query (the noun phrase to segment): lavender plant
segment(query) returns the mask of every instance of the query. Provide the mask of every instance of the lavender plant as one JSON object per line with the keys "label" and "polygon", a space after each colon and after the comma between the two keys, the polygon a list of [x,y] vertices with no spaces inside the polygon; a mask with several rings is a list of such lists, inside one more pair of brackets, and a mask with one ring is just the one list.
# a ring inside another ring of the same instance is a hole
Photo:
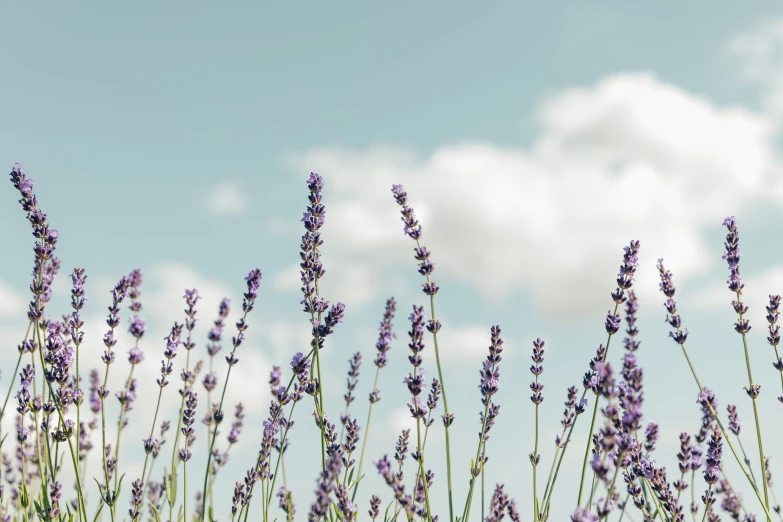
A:
{"label": "lavender plant", "polygon": [[[141,299],[142,273],[138,268],[121,277],[111,290],[100,365],[88,370],[89,392],[82,391],[85,324],[81,316],[88,301],[86,269],[76,267],[71,273],[71,312],[54,319],[48,308],[61,261],[53,255],[60,236],[39,206],[32,181],[17,162],[9,175],[34,235],[31,299],[26,311],[27,325],[0,414],[0,421],[9,414],[16,433],[0,434],[1,463],[0,470],[0,522],[128,520],[174,521],[275,520],[273,500],[286,522],[296,520],[295,498],[307,498],[307,492],[293,492],[286,478],[285,457],[297,413],[307,415],[295,406],[311,403],[320,458],[312,500],[301,511],[309,521],[395,520],[468,522],[476,511],[473,500],[481,489],[480,515],[488,522],[521,521],[517,505],[504,484],[495,484],[487,507],[484,502],[490,432],[500,418],[499,385],[504,344],[499,325],[491,326],[489,351],[479,371],[480,408],[476,452],[465,456],[452,453],[451,434],[455,417],[448,405],[438,334],[442,326],[435,313],[436,285],[430,251],[422,243],[422,228],[401,184],[391,188],[401,210],[404,234],[415,241],[414,255],[429,307],[414,303],[410,316],[408,372],[403,381],[415,429],[402,430],[392,455],[375,456],[372,467],[388,486],[386,502],[380,492],[366,492],[364,508],[358,493],[363,482],[373,410],[381,398],[380,375],[393,355],[395,298],[386,301],[373,360],[375,367],[364,424],[353,413],[361,384],[362,351],[351,354],[343,407],[325,403],[324,387],[333,381],[326,375],[321,352],[346,313],[343,303],[331,304],[321,295],[319,282],[326,274],[321,258],[326,211],[323,201],[324,178],[312,172],[307,180],[308,198],[299,255],[303,311],[309,322],[310,350],[294,354],[287,366],[274,366],[268,378],[271,400],[258,436],[258,455],[242,477],[228,477],[231,505],[221,517],[215,495],[224,467],[246,424],[243,403],[235,403],[229,429],[220,437],[233,369],[238,363],[263,276],[257,268],[246,276],[241,313],[222,374],[219,358],[231,302],[225,297],[206,336],[205,355],[197,347],[198,289],[184,289],[184,318],[171,326],[158,355],[146,341],[147,325]],[[550,521],[558,478],[567,473],[580,478],[570,521],[634,520],[670,522],[719,520],[721,511],[732,520],[756,521],[755,509],[768,522],[774,513],[782,520],[762,439],[759,386],[753,379],[747,335],[750,329],[739,266],[739,237],[735,218],[728,217],[724,258],[728,265],[736,332],[741,335],[759,459],[746,451],[738,405],[728,405],[724,422],[714,392],[702,385],[685,345],[689,334],[678,311],[672,274],[659,259],[657,266],[670,335],[681,350],[698,389],[694,396],[701,418],[697,430],[680,432],[673,474],[657,462],[660,425],[644,419],[644,374],[637,357],[641,344],[637,325],[639,302],[633,288],[641,243],[632,240],[626,247],[611,296],[614,307],[603,319],[607,342],[599,345],[579,386],[568,386],[563,414],[548,467],[542,467],[541,410],[544,406],[544,340],[533,339],[531,374],[532,494],[528,509],[534,522]],[[141,382],[135,367],[152,356],[161,360],[154,413],[148,422],[138,455],[141,473],[128,479],[129,491],[122,497],[123,469],[130,466],[120,449]],[[770,295],[766,310],[768,337],[783,390],[783,360],[780,355],[780,295]],[[576,422],[590,407],[592,412],[580,469],[563,470],[564,456],[575,437]],[[427,444],[429,431],[439,415],[445,431],[445,480],[437,480]],[[162,419],[169,394],[164,393],[177,371],[180,379],[176,427],[168,447],[172,455],[159,459],[174,418]],[[109,374],[120,350],[127,351],[127,370],[118,389],[109,390]],[[466,464],[465,499],[455,498],[452,459]],[[608,355],[611,342],[622,328],[621,305],[625,321],[622,357],[613,365]],[[437,378],[427,381],[425,329],[431,334]],[[738,468],[756,498],[745,502],[737,488]],[[90,477],[87,462],[96,450],[100,473]],[[197,443],[196,418],[206,427],[204,443]],[[435,489],[445,489],[446,506],[435,505]],[[201,451],[206,462],[203,472],[190,460]],[[330,411],[340,419],[340,430],[330,419]],[[116,508],[127,497],[128,510]],[[122,338],[123,317],[129,338]],[[728,452],[735,463],[727,467]]]}

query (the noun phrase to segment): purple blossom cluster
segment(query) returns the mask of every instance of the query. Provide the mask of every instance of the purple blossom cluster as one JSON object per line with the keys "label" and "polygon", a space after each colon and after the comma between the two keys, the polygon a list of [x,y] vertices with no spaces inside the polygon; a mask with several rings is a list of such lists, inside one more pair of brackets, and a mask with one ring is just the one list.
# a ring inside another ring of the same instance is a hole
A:
{"label": "purple blossom cluster", "polygon": [[[111,287],[101,358],[103,370],[79,366],[85,340],[86,270],[78,267],[70,273],[70,311],[58,317],[48,313],[60,260],[53,255],[60,236],[39,207],[32,180],[15,163],[10,177],[33,231],[35,260],[26,315],[30,326],[18,346],[18,362],[0,416],[13,429],[0,455],[0,522],[39,519],[44,521],[122,519],[116,507],[124,501],[130,520],[219,520],[218,479],[230,472],[229,455],[248,434],[257,434],[258,453],[234,484],[229,516],[232,522],[295,520],[293,476],[301,476],[299,446],[292,436],[301,400],[312,397],[321,467],[306,517],[310,522],[352,522],[366,516],[375,521],[468,521],[477,510],[486,522],[523,519],[505,486],[498,483],[488,496],[485,481],[499,471],[489,466],[488,441],[500,415],[500,370],[504,345],[499,325],[490,327],[490,347],[479,371],[478,443],[475,455],[452,455],[449,432],[455,418],[447,405],[439,347],[440,322],[435,316],[435,296],[439,291],[429,250],[421,244],[422,228],[401,184],[391,188],[401,214],[404,234],[416,242],[414,253],[430,308],[413,304],[408,334],[407,411],[416,426],[400,431],[392,454],[372,461],[379,477],[388,486],[387,497],[368,493],[365,508],[357,498],[360,485],[371,481],[362,473],[374,406],[380,401],[379,370],[395,364],[390,356],[397,300],[387,299],[374,348],[375,379],[369,384],[359,380],[363,351],[349,355],[343,412],[327,410],[323,396],[332,383],[319,354],[345,316],[345,304],[331,304],[320,295],[322,234],[326,213],[321,175],[310,173],[299,259],[303,311],[309,315],[309,351],[294,353],[288,366],[273,366],[268,375],[270,405],[257,431],[245,407],[248,390],[242,389],[243,402],[226,403],[230,379],[249,328],[248,315],[257,305],[262,274],[257,268],[248,272],[231,351],[221,357],[231,305],[226,297],[218,303],[217,318],[206,329],[206,344],[197,344],[199,290],[184,290],[185,309],[157,349],[149,343],[157,324],[145,317],[141,297],[142,271],[135,268]],[[544,359],[558,352],[538,337],[532,342],[529,425],[534,432],[534,448],[528,455],[532,470],[532,501],[525,518],[541,522],[567,517],[551,507],[569,502],[557,488],[558,476],[579,475],[579,493],[570,515],[571,522],[632,519],[634,509],[643,521],[683,522],[689,510],[693,520],[716,521],[723,517],[744,522],[780,515],[759,420],[759,385],[753,380],[750,360],[748,306],[743,301],[737,221],[731,216],[722,223],[728,229],[723,257],[729,268],[728,288],[734,294],[735,330],[741,334],[754,424],[740,425],[740,406],[731,403],[721,412],[715,392],[702,384],[687,349],[688,336],[676,302],[672,273],[658,259],[657,270],[669,332],[695,380],[700,423],[671,441],[668,427],[646,419],[644,378],[639,327],[639,300],[634,287],[639,260],[640,241],[631,241],[623,250],[623,259],[611,295],[615,308],[602,317],[606,341],[599,344],[579,387],[569,385],[554,449],[542,450],[540,418],[544,403]],[[138,421],[138,409],[152,417],[141,443],[145,454],[141,471],[122,492],[127,458],[120,450],[125,426]],[[587,393],[594,396],[592,422],[583,442],[585,449],[581,475],[563,468],[570,443],[581,438],[576,425],[588,407]],[[767,341],[774,351],[773,368],[779,373],[783,390],[783,360],[780,355],[780,295],[770,295],[766,309]],[[436,482],[428,440],[442,399],[445,432],[446,474]],[[136,396],[146,389],[144,365],[160,356],[155,409],[137,407]],[[181,379],[175,429],[164,393],[175,370]],[[431,334],[438,377],[425,379],[425,330]],[[364,424],[351,408],[357,395],[366,391],[370,400]],[[460,471],[469,484],[463,507],[455,504],[455,478]],[[194,490],[188,476],[206,460],[202,485]],[[624,350],[610,358],[611,339],[620,333]],[[659,448],[674,443],[679,451],[666,457]],[[197,437],[197,416],[206,429],[206,438]],[[127,367],[127,375],[108,376],[118,367]],[[448,515],[436,502],[448,497]],[[451,459],[462,458],[464,466],[451,467]],[[225,420],[227,404],[233,404],[233,416]],[[668,458],[678,464],[669,468],[659,463]],[[157,464],[164,446],[171,454]],[[199,396],[195,388],[200,381],[206,393]],[[165,446],[168,433],[174,433],[173,442]],[[223,358],[226,374],[218,377]],[[744,440],[755,431],[755,443]],[[99,474],[87,478],[94,465]],[[94,482],[98,494],[87,493]],[[202,448],[205,459],[194,458]]]}

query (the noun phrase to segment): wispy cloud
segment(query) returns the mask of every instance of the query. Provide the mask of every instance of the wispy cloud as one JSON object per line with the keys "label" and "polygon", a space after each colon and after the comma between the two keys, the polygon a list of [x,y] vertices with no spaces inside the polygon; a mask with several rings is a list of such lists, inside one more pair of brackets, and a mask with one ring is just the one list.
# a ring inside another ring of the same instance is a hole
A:
{"label": "wispy cloud", "polygon": [[0,317],[24,317],[26,310],[26,304],[22,296],[7,283],[1,280],[0,281]]}
{"label": "wispy cloud", "polygon": [[247,210],[248,202],[247,198],[238,185],[233,182],[222,182],[211,190],[208,197],[208,208],[211,213],[222,216],[240,215]]}
{"label": "wispy cloud", "polygon": [[[768,116],[741,108],[720,106],[646,73],[612,75],[592,87],[567,89],[550,98],[540,109],[541,133],[528,150],[469,142],[445,146],[426,157],[418,157],[407,149],[383,148],[356,151],[337,148],[309,150],[292,160],[297,169],[318,165],[330,185],[330,252],[374,270],[361,276],[366,281],[383,281],[392,266],[412,264],[410,240],[404,237],[391,193],[377,190],[378,184],[404,183],[424,230],[423,243],[431,248],[436,265],[435,278],[449,276],[480,291],[489,300],[503,300],[522,289],[530,291],[536,308],[560,319],[577,316],[601,305],[621,263],[622,247],[632,239],[642,240],[638,293],[656,294],[655,259],[665,256],[681,281],[711,264],[702,235],[707,228],[719,227],[725,215],[769,197],[768,184],[776,158],[773,147],[774,125]],[[365,285],[366,299],[373,298],[381,285]]]}

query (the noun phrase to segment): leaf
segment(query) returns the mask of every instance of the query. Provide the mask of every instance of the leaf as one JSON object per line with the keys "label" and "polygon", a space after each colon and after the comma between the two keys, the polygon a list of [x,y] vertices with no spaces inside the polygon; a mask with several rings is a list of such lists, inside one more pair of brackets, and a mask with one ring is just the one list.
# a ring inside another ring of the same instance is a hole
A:
{"label": "leaf", "polygon": [[23,482],[20,494],[20,503],[22,507],[26,509],[29,505],[29,497],[26,484],[27,483]]}
{"label": "leaf", "polygon": [[177,472],[178,466],[175,465],[172,471],[171,476],[170,482],[171,488],[171,493],[170,504],[174,504],[176,500],[177,496],[177,487],[178,479]]}
{"label": "leaf", "polygon": [[351,484],[349,484],[348,488],[349,490],[357,485],[366,475],[367,474],[362,474],[361,476],[356,479],[356,481]]}
{"label": "leaf", "polygon": [[152,508],[155,519],[155,522],[161,522],[160,515],[158,509],[153,505],[155,504],[150,504],[151,508]]}
{"label": "leaf", "polygon": [[122,486],[122,482],[126,474],[127,473],[123,473],[120,478],[118,483],[118,487],[114,494],[114,498],[118,498],[120,494]]}
{"label": "leaf", "polygon": [[387,507],[384,513],[384,522],[389,522],[388,513],[392,505],[391,501],[387,506]]}

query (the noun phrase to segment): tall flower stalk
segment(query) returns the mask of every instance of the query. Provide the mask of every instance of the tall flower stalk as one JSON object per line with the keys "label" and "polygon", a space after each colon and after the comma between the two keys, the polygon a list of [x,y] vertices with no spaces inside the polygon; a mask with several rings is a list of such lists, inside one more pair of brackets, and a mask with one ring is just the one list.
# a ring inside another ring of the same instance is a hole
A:
{"label": "tall flower stalk", "polygon": [[[742,302],[742,290],[744,286],[741,280],[739,265],[741,254],[739,250],[739,236],[734,216],[725,218],[723,225],[729,230],[724,244],[725,250],[723,258],[729,266],[730,276],[727,282],[729,290],[735,294],[736,299],[732,301],[733,308],[738,315],[735,325],[735,330],[741,335],[748,378],[748,387],[744,388],[752,401],[759,453],[761,477],[766,477],[765,460],[760,421],[758,412],[757,399],[760,393],[761,386],[753,382],[748,346],[746,335],[751,329],[750,322],[743,317],[748,311],[748,306]],[[762,480],[764,493],[765,507],[769,512],[769,493],[766,481]]]}
{"label": "tall flower stalk", "polygon": [[533,518],[534,522],[539,522],[541,515],[541,511],[539,505],[537,483],[537,469],[540,462],[539,445],[539,405],[543,402],[544,398],[542,393],[544,385],[539,382],[539,377],[543,372],[544,350],[544,341],[537,339],[533,342],[533,354],[531,358],[534,364],[531,366],[530,371],[534,376],[534,380],[530,386],[532,393],[530,398],[535,408],[535,439],[534,452],[529,455],[530,460],[533,472]]}
{"label": "tall flower stalk", "polygon": [[441,328],[441,322],[436,318],[434,297],[439,289],[435,281],[431,279],[435,264],[431,261],[429,250],[421,245],[422,231],[421,226],[415,216],[414,210],[407,203],[407,194],[402,185],[396,184],[391,188],[396,202],[401,208],[401,219],[404,224],[403,232],[417,243],[414,250],[415,258],[419,263],[419,272],[427,280],[422,285],[423,292],[430,298],[430,319],[427,325],[427,330],[432,334],[439,380],[443,396],[444,414],[442,418],[445,432],[447,477],[447,482],[449,505],[449,522],[454,521],[453,497],[451,463],[451,450],[449,429],[453,423],[455,417],[449,410],[445,384],[439,352],[438,337],[437,335]]}
{"label": "tall flower stalk", "polygon": [[209,450],[204,477],[202,493],[202,501],[199,520],[204,521],[206,515],[207,487],[210,474],[210,469],[218,427],[224,417],[223,406],[231,370],[240,361],[236,356],[237,349],[243,343],[248,326],[246,319],[249,313],[253,310],[262,277],[262,273],[258,268],[250,271],[245,279],[247,290],[244,294],[242,308],[244,316],[236,323],[237,333],[232,339],[233,348],[230,354],[226,356],[227,368],[220,400],[214,412],[214,428],[209,443]]}
{"label": "tall flower stalk", "polygon": [[737,463],[740,467],[754,491],[765,512],[767,522],[771,522],[771,516],[762,497],[758,487],[736,450],[713,404],[714,394],[702,386],[685,346],[689,332],[687,328],[683,328],[681,318],[677,311],[677,305],[674,299],[676,289],[673,283],[672,273],[663,266],[663,259],[659,259],[657,265],[660,278],[659,288],[667,299],[664,304],[667,311],[666,321],[674,329],[668,334],[680,347],[699,390],[699,401],[709,412],[712,418],[718,426],[722,436],[731,450]]}
{"label": "tall flower stalk", "polygon": [[[467,521],[469,517],[474,489],[477,477],[481,474],[485,461],[484,452],[489,436],[489,432],[493,426],[499,414],[500,406],[492,401],[493,396],[499,389],[500,363],[502,359],[501,354],[503,350],[503,341],[500,336],[501,330],[499,326],[493,326],[490,331],[491,337],[491,343],[488,354],[480,371],[481,381],[479,387],[482,397],[483,410],[480,414],[480,425],[479,440],[475,458],[471,463],[469,489],[461,520]],[[543,341],[536,339],[535,344],[543,347]]]}
{"label": "tall flower stalk", "polygon": [[[615,303],[614,312],[609,312],[605,319],[605,329],[608,335],[605,347],[598,363],[606,361],[611,340],[614,334],[618,332],[620,327],[620,318],[617,314],[619,306],[625,302],[627,298],[625,292],[631,289],[638,264],[637,256],[640,246],[640,241],[634,240],[624,248],[623,262],[616,280],[617,288],[610,294]],[[590,452],[590,441],[592,437],[598,410],[599,397],[596,393],[593,409],[592,419],[584,456],[577,505],[581,504],[588,460]]]}
{"label": "tall flower stalk", "polygon": [[[378,382],[381,368],[385,367],[387,363],[387,353],[391,347],[391,342],[393,334],[393,326],[392,322],[396,309],[396,300],[392,297],[387,300],[383,317],[379,330],[379,336],[376,346],[377,354],[374,362],[376,370],[373,387],[373,391],[369,395],[369,405],[364,435],[357,472],[357,477],[362,477],[362,473],[363,465],[367,443],[369,439],[369,432],[374,404],[380,401],[380,392],[378,388]],[[354,488],[351,501],[355,501],[361,481]]]}

